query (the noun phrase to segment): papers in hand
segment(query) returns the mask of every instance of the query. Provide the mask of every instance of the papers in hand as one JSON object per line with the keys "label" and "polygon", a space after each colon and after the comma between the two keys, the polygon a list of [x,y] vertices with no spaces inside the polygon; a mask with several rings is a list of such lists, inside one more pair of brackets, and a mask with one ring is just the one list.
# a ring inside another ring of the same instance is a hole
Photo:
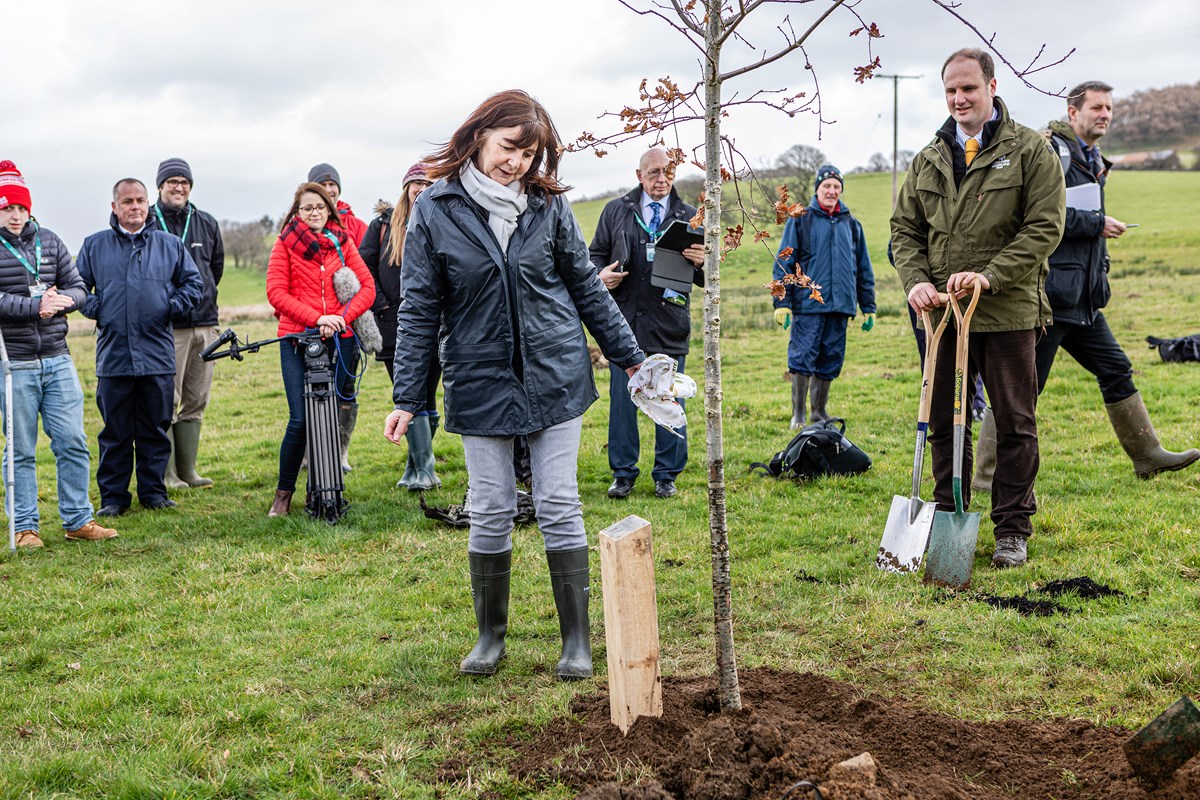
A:
{"label": "papers in hand", "polygon": [[1077,210],[1088,211],[1101,211],[1101,200],[1100,185],[1096,183],[1086,183],[1077,186],[1067,187],[1066,192],[1066,206]]}

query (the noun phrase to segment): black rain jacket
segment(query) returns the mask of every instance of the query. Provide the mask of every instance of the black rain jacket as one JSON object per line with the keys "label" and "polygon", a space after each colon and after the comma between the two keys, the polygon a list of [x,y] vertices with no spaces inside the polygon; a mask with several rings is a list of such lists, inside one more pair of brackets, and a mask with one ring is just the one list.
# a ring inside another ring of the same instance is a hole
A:
{"label": "black rain jacket", "polygon": [[433,343],[437,340],[443,378],[447,431],[466,435],[507,436],[533,433],[581,416],[598,397],[584,329],[585,324],[611,363],[627,369],[645,359],[628,326],[592,266],[577,221],[562,195],[548,197],[535,188],[529,189],[529,203],[504,253],[487,222],[487,213],[470,198],[458,179],[441,180],[418,197],[411,216],[403,255],[404,297],[399,307],[393,396],[396,408],[416,413],[426,407],[426,386]]}

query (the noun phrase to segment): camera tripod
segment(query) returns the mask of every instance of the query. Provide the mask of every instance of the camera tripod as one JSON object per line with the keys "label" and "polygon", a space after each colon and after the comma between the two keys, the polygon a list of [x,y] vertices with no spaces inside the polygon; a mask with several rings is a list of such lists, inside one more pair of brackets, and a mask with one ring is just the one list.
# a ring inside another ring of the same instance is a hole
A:
{"label": "camera tripod", "polygon": [[[308,453],[308,474],[305,507],[310,516],[334,524],[346,513],[350,505],[343,497],[344,485],[340,457],[337,406],[336,365],[325,342],[315,330],[249,343],[240,342],[232,329],[226,329],[213,343],[201,352],[202,361],[213,361],[226,357],[241,362],[244,352],[257,353],[261,347],[283,341],[294,341],[303,348],[304,370],[304,404]],[[219,348],[227,343],[228,349],[218,352]]]}

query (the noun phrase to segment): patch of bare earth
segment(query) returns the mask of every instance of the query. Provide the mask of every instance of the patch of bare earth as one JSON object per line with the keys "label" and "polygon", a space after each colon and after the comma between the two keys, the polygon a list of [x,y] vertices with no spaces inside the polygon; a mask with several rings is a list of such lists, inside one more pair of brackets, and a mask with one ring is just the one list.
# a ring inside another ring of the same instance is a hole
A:
{"label": "patch of bare earth", "polygon": [[[1121,748],[1131,732],[1078,720],[967,722],[886,698],[865,698],[854,687],[815,675],[756,668],[740,674],[744,709],[737,713],[720,714],[714,677],[665,678],[663,717],[638,719],[625,737],[610,723],[607,693],[577,697],[572,705],[573,717],[552,722],[533,739],[512,739],[503,744],[517,753],[508,767],[511,775],[534,787],[563,783],[585,800],[779,800],[801,780],[818,785],[824,800],[1009,800],[1013,798],[1193,800],[1200,797],[1200,758],[1188,763],[1160,787],[1146,787],[1132,774]],[[464,759],[444,764],[439,777],[450,782],[465,778],[467,765]],[[874,759],[872,770],[837,768],[838,764],[868,751]],[[817,796],[811,788],[795,788],[787,800],[808,800]]]}

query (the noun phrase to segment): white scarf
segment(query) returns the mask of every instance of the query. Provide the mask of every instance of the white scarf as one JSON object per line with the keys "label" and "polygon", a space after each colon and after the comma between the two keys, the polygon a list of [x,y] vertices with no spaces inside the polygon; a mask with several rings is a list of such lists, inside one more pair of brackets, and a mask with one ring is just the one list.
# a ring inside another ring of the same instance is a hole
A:
{"label": "white scarf", "polygon": [[460,179],[469,196],[489,213],[488,223],[500,244],[502,252],[506,252],[511,235],[516,229],[518,216],[526,210],[528,203],[528,197],[521,189],[519,180],[506,186],[493,180],[478,169],[469,159],[460,171]]}

